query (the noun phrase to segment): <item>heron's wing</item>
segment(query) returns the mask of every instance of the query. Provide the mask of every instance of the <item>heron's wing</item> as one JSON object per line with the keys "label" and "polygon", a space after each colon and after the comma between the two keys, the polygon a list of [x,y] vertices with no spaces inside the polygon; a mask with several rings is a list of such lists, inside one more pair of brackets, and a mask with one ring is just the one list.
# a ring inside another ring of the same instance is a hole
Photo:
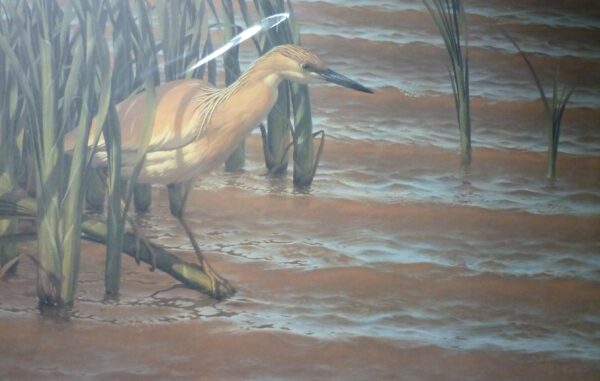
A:
{"label": "heron's wing", "polygon": [[[197,138],[202,126],[198,117],[194,100],[198,95],[214,89],[204,81],[196,80],[181,80],[168,83],[157,88],[156,108],[149,147],[149,151],[174,149],[190,143]],[[147,116],[150,111],[145,93],[141,93],[119,104],[118,110],[121,127],[122,148],[126,150],[131,149],[137,150],[143,137]]]}
{"label": "heron's wing", "polygon": [[[189,79],[169,82],[156,88],[156,96],[154,121],[152,125],[151,137],[148,147],[149,151],[174,149],[188,144],[195,140],[204,126],[201,125],[201,118],[198,118],[195,98],[207,92],[213,92],[217,89],[202,80]],[[141,145],[146,125],[146,120],[150,110],[145,91],[124,100],[116,106],[119,117],[121,129],[121,143],[123,151],[136,151]],[[67,151],[72,149],[75,143],[76,131],[71,131],[65,138],[65,147]],[[95,133],[99,127],[93,123],[89,144],[92,144]],[[102,150],[105,146],[102,136],[98,144],[98,149]]]}

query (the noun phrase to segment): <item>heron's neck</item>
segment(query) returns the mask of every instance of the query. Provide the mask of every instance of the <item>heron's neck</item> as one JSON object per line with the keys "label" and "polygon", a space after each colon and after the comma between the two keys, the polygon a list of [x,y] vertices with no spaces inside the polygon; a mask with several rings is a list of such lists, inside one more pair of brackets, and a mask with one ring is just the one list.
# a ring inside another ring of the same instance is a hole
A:
{"label": "heron's neck", "polygon": [[264,64],[263,60],[259,59],[232,84],[223,90],[227,95],[226,99],[223,106],[227,109],[227,115],[237,121],[238,128],[248,132],[255,127],[267,116],[277,99],[278,93],[278,86],[284,78],[278,72],[274,71]]}

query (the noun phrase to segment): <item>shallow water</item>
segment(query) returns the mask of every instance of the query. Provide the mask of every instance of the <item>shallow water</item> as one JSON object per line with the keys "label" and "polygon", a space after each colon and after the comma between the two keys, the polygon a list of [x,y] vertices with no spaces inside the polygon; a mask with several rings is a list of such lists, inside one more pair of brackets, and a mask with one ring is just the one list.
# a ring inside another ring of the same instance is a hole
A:
{"label": "shallow water", "polygon": [[[497,380],[592,380],[600,378],[600,127],[600,7],[593,1],[487,1],[466,1],[471,33],[474,162],[468,172],[461,170],[453,99],[447,75],[445,49],[420,1],[302,1],[293,2],[303,29],[303,43],[319,52],[335,69],[376,89],[372,97],[329,86],[314,86],[311,93],[315,125],[328,133],[324,155],[314,186],[306,192],[294,191],[290,179],[265,177],[257,135],[248,139],[248,162],[243,173],[216,173],[199,184],[190,198],[189,219],[215,267],[239,289],[232,299],[219,303],[177,286],[171,279],[125,260],[122,296],[118,301],[104,301],[101,249],[86,245],[77,306],[69,323],[38,319],[31,262],[24,261],[19,274],[0,287],[0,378],[17,379],[195,379],[201,375],[209,379],[302,380],[306,379]],[[557,64],[566,83],[578,86],[564,118],[556,182],[545,179],[545,136],[543,107],[524,63],[496,29],[499,23],[518,41],[549,84]],[[169,213],[164,189],[155,188],[153,211],[138,218],[150,236],[192,261],[191,248]]]}

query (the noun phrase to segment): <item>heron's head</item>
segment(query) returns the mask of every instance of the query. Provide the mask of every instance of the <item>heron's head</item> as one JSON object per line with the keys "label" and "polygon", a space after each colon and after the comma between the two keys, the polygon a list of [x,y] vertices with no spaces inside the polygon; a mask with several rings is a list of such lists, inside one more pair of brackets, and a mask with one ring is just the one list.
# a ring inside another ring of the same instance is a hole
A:
{"label": "heron's head", "polygon": [[373,93],[373,91],[357,82],[330,69],[316,54],[302,47],[295,45],[282,45],[274,48],[268,54],[276,65],[279,72],[284,78],[291,81],[305,84],[318,83],[326,81],[359,91],[369,93]]}

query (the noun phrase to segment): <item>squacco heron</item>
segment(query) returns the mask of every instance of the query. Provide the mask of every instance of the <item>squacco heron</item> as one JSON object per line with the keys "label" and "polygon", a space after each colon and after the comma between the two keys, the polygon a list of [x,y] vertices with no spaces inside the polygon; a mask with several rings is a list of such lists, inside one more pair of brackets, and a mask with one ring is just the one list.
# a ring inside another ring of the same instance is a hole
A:
{"label": "squacco heron", "polygon": [[[293,45],[282,45],[275,48],[255,61],[248,70],[241,75],[237,81],[225,88],[216,88],[201,80],[191,79],[172,81],[156,88],[157,97],[154,121],[148,148],[138,182],[169,185],[177,183],[186,183],[183,205],[194,181],[222,165],[238,145],[268,114],[276,101],[280,82],[286,80],[305,84],[329,82],[366,93],[373,93],[370,89],[328,68],[316,54],[304,48]],[[130,177],[136,164],[137,150],[144,134],[145,118],[149,111],[143,92],[129,98],[117,105],[121,129],[122,155],[122,176]],[[187,234],[204,269],[215,285],[226,284],[208,265],[184,216],[184,205],[178,211],[171,210]],[[107,165],[106,144],[101,140],[96,148],[94,162],[98,165]],[[76,134],[72,132],[66,137],[66,150],[73,149]],[[92,126],[93,131],[101,126]],[[222,290],[227,293],[233,290]]]}

